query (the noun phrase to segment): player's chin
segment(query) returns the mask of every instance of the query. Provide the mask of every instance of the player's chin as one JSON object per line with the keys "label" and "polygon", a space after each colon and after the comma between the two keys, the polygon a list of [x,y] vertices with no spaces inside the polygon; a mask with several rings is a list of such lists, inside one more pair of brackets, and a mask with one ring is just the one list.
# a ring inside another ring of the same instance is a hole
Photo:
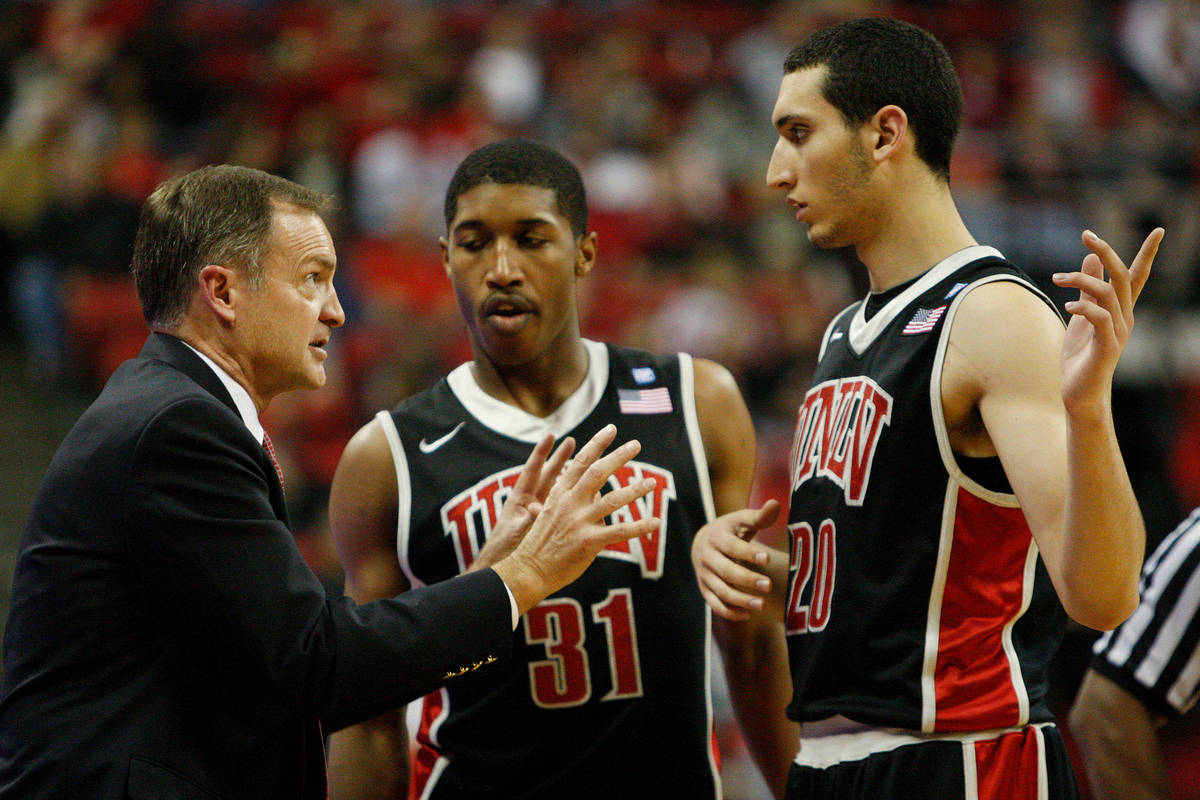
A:
{"label": "player's chin", "polygon": [[849,243],[842,241],[835,231],[823,227],[810,225],[808,231],[808,238],[813,246],[820,249],[837,249],[845,246]]}

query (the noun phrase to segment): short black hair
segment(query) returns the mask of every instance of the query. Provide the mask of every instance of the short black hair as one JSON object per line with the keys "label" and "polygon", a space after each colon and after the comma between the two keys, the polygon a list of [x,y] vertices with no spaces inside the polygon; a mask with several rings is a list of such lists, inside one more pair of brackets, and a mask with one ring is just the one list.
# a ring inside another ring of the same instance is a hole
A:
{"label": "short black hair", "polygon": [[463,193],[480,185],[490,183],[501,185],[525,185],[547,188],[554,191],[559,212],[567,219],[576,237],[586,234],[588,221],[586,193],[580,172],[572,162],[556,150],[544,144],[522,137],[513,137],[487,144],[470,153],[458,166],[447,188],[444,208],[446,224],[448,228],[457,212],[457,200]]}
{"label": "short black hair", "polygon": [[821,90],[825,99],[840,111],[848,125],[858,125],[868,120],[883,106],[893,104],[904,110],[914,133],[916,153],[937,175],[948,180],[951,155],[960,124],[963,104],[962,93],[953,64],[943,45],[929,32],[915,25],[895,19],[877,17],[848,20],[815,32],[788,54],[784,64],[784,74],[811,67],[825,66],[828,71]]}
{"label": "short black hair", "polygon": [[217,263],[245,269],[251,288],[263,283],[261,257],[273,224],[276,201],[322,214],[333,206],[332,198],[275,175],[243,166],[220,165],[204,167],[161,183],[144,203],[135,240],[131,269],[147,325],[172,330],[182,321],[194,292],[198,274],[206,264]]}

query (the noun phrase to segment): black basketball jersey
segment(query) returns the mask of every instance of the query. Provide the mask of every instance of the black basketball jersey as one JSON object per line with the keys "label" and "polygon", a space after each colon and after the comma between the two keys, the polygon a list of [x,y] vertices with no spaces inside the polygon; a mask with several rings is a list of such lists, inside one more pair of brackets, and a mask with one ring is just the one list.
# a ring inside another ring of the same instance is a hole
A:
{"label": "black basketball jersey", "polygon": [[993,248],[972,246],[950,256],[899,290],[868,320],[864,300],[847,308],[827,327],[813,381],[800,408],[791,459],[790,564],[786,626],[794,695],[788,714],[798,722],[842,715],[863,724],[930,732],[1000,729],[1051,719],[1045,703],[1047,664],[1060,642],[1066,621],[1022,512],[997,459],[957,459],[951,451],[941,403],[941,372],[951,326],[961,299],[978,286],[994,281],[1014,281],[1050,302]]}
{"label": "black basketball jersey", "polygon": [[482,546],[533,445],[548,432],[573,437],[580,446],[608,422],[617,425],[617,442],[639,439],[642,452],[611,479],[614,486],[649,477],[658,483],[654,492],[618,512],[636,518],[658,516],[664,523],[654,534],[606,549],[580,578],[524,615],[514,634],[514,663],[506,670],[483,668],[424,698],[413,781],[421,798],[503,797],[508,798],[712,798],[720,796],[713,741],[709,664],[711,621],[689,561],[693,533],[714,515],[712,495],[695,409],[692,364],[689,356],[663,356],[586,341],[590,364],[583,384],[550,417],[537,418],[483,393],[465,363],[433,387],[380,414],[391,443],[399,484],[398,557],[413,587],[445,580],[468,568]]}

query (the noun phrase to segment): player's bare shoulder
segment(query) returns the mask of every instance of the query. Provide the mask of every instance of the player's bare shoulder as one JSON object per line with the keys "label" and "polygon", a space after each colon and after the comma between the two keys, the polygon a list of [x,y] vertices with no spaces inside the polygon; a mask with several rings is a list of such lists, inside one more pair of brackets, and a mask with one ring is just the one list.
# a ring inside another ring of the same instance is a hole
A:
{"label": "player's bare shoulder", "polygon": [[964,295],[951,322],[941,376],[941,393],[944,418],[956,452],[979,456],[995,454],[989,443],[980,450],[969,443],[972,438],[985,436],[979,406],[985,397],[1045,397],[1048,401],[1057,395],[1059,357],[1064,330],[1061,320],[1042,297],[1021,282],[1001,280],[974,287]]}

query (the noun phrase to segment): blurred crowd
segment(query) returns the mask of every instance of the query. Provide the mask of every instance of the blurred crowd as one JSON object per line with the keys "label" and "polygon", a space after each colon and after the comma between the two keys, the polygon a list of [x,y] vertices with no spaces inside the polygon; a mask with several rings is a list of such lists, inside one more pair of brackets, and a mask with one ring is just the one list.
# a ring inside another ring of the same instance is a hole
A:
{"label": "blurred crowd", "polygon": [[339,253],[338,287],[350,320],[333,340],[327,388],[277,399],[264,420],[282,457],[298,538],[314,568],[335,583],[341,571],[324,527],[328,484],[347,438],[372,414],[427,385],[471,354],[439,257],[444,188],[459,159],[484,142],[515,133],[544,140],[568,154],[583,169],[600,250],[598,269],[580,283],[586,336],[712,358],[731,368],[746,394],[760,436],[758,498],[787,496],[784,468],[795,413],[824,327],[835,312],[867,291],[852,252],[817,252],[763,176],[774,138],[770,115],[786,52],[811,30],[843,17],[886,14],[914,21],[941,36],[958,67],[965,96],[965,121],[952,171],[952,186],[971,231],[1026,269],[1059,301],[1048,275],[1080,263],[1082,229],[1091,227],[1129,256],[1153,225],[1168,229],[1114,392],[1118,430],[1153,540],[1200,501],[1200,77],[1200,3],[1195,0],[747,1],[743,2],[292,0],[8,0],[0,5],[0,285],[5,333],[21,343],[25,381],[32,393],[92,395],[120,361],[138,352],[146,332],[127,270],[140,203],[160,180],[207,163],[234,162],[274,172],[339,198],[332,226]]}
{"label": "blurred crowd", "polygon": [[232,162],[281,174],[340,199],[332,226],[340,255],[339,289],[350,320],[335,338],[329,387],[280,399],[265,420],[285,461],[293,518],[314,567],[334,577],[339,569],[323,532],[326,489],[346,438],[374,412],[427,385],[470,354],[439,258],[443,196],[451,171],[465,154],[486,141],[514,133],[542,139],[568,153],[584,171],[600,253],[599,268],[581,283],[585,334],[662,351],[684,350],[725,363],[741,381],[761,436],[759,496],[785,497],[783,466],[795,412],[822,330],[832,314],[866,290],[852,253],[815,251],[763,175],[774,137],[769,117],[786,52],[810,30],[845,16],[888,14],[919,23],[944,39],[959,69],[967,105],[951,183],[975,237],[1002,250],[1054,293],[1048,274],[1079,264],[1082,229],[1092,227],[1129,255],[1152,226],[1165,225],[1167,238],[1138,311],[1139,327],[1116,388],[1120,433],[1153,536],[1174,525],[1184,504],[1200,504],[1200,242],[1200,4],[1192,0],[894,2],[728,2],[296,0],[11,0],[0,7],[0,275],[8,329],[26,353],[25,381],[54,391],[95,392],[118,362],[137,351],[146,333],[126,269],[140,203],[161,179],[206,163]]}

